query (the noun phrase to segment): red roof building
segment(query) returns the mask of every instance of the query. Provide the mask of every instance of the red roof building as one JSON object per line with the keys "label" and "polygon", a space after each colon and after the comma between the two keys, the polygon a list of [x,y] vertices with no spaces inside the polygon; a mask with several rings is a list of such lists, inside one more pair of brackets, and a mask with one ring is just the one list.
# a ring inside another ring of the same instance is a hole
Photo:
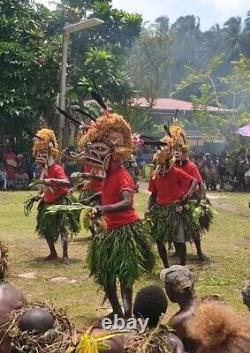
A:
{"label": "red roof building", "polygon": [[[193,103],[186,101],[169,98],[157,98],[154,103],[154,104],[152,108],[153,111],[174,111],[178,109],[178,110],[183,112],[188,111],[192,111],[194,110],[193,105]],[[149,107],[149,102],[144,98],[135,98],[134,100],[134,104],[135,106],[144,107]],[[206,111],[213,112],[220,112],[231,111],[220,108],[212,106],[208,106]]]}

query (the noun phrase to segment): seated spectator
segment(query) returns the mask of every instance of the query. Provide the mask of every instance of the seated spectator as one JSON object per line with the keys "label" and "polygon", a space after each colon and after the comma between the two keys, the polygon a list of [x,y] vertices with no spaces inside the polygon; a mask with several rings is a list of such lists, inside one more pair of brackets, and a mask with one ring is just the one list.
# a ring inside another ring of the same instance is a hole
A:
{"label": "seated spectator", "polygon": [[188,334],[190,338],[197,342],[197,348],[194,353],[250,353],[250,319],[236,314],[229,306],[217,301],[208,301],[196,306],[193,315],[188,322]]}
{"label": "seated spectator", "polygon": [[12,150],[13,149],[9,146],[8,145],[6,151],[3,156],[4,160],[4,164],[6,173],[7,181],[7,189],[14,189],[15,187],[15,176],[17,164],[16,155]]}
{"label": "seated spectator", "polygon": [[244,289],[243,287],[242,293],[243,303],[247,306],[249,311],[250,311],[250,279],[248,279],[245,284]]}
{"label": "seated spectator", "polygon": [[185,266],[175,265],[169,268],[162,271],[161,274],[161,279],[163,279],[165,284],[165,288],[167,295],[171,302],[176,303],[179,305],[180,310],[169,320],[168,325],[170,327],[176,332],[176,334],[182,341],[186,350],[190,353],[195,351],[196,346],[196,342],[188,337],[187,330],[187,322],[193,314],[196,300],[194,292],[194,281],[191,272]]}
{"label": "seated spectator", "polygon": [[206,185],[207,189],[211,190],[211,189],[215,190],[216,188],[217,178],[217,174],[216,167],[210,154],[211,153],[206,153],[205,156],[205,158],[201,166],[201,172],[203,176],[204,181]]}
{"label": "seated spectator", "polygon": [[[112,338],[104,342],[109,346],[108,353],[123,353],[125,352],[134,353],[141,351],[145,353],[161,352],[178,353],[184,353],[184,348],[181,340],[168,330],[168,328],[160,325],[158,330],[156,328],[159,324],[162,315],[166,312],[168,304],[166,296],[164,292],[160,287],[153,285],[142,288],[137,294],[134,302],[133,311],[134,317],[138,319],[149,319],[146,335],[144,334],[136,334],[138,333],[132,330],[130,334],[117,335]],[[95,335],[104,334],[105,332],[99,323],[95,323],[89,332],[93,336]],[[102,349],[98,352],[101,353],[107,351]],[[150,344],[145,344],[147,340],[150,340]],[[113,334],[111,330],[109,334]],[[142,347],[144,349],[137,349]],[[149,335],[153,332],[152,336]]]}
{"label": "seated spectator", "polygon": [[25,168],[24,167],[24,156],[21,154],[17,154],[16,160],[17,162],[17,169],[21,167]]}
{"label": "seated spectator", "polygon": [[249,169],[249,161],[246,149],[244,148],[242,148],[239,152],[237,160],[236,171],[236,175],[239,181],[240,186],[239,184],[241,190],[245,190],[245,173],[247,173]]}
{"label": "seated spectator", "polygon": [[250,166],[249,169],[245,172],[244,177],[245,189],[246,191],[250,189]]}
{"label": "seated spectator", "polygon": [[16,190],[24,190],[28,187],[29,183],[29,178],[28,174],[24,171],[23,167],[19,167],[15,176],[15,184]]}
{"label": "seated spectator", "polygon": [[4,166],[1,162],[0,167],[0,190],[6,190],[7,181],[6,177],[6,173],[4,167]]}

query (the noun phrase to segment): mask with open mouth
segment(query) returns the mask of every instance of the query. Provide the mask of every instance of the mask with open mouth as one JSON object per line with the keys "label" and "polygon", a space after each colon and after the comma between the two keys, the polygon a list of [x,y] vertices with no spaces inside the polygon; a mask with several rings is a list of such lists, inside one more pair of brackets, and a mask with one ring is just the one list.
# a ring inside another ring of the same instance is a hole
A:
{"label": "mask with open mouth", "polygon": [[53,131],[54,130],[46,129],[40,129],[36,134],[34,138],[33,145],[33,155],[37,164],[42,165],[42,167],[49,167],[47,166],[58,157],[59,153],[58,146],[55,135]]}
{"label": "mask with open mouth", "polygon": [[186,145],[186,139],[185,134],[182,128],[175,122],[172,126],[164,125],[164,128],[167,134],[160,140],[165,143],[165,146],[161,147],[155,154],[153,158],[153,162],[155,163],[156,167],[154,174],[154,178],[158,175],[163,175],[166,173],[175,165],[176,161],[181,161],[182,152],[182,148]]}
{"label": "mask with open mouth", "polygon": [[97,119],[95,124],[80,138],[78,146],[81,152],[72,154],[71,155],[76,161],[90,165],[95,169],[96,168],[101,170],[104,176],[106,172],[110,167],[112,160],[125,160],[130,156],[133,150],[131,129],[129,125],[122,116],[115,114],[108,114],[108,116],[102,116]]}
{"label": "mask with open mouth", "polygon": [[186,146],[186,136],[183,129],[176,123],[169,128],[169,130],[171,135],[173,139],[173,144],[174,154],[177,161],[181,161],[182,157],[183,150],[183,146]]}
{"label": "mask with open mouth", "polygon": [[153,161],[156,165],[156,168],[154,172],[154,176],[160,175],[164,175],[166,173],[174,166],[175,162],[175,158],[173,148],[172,140],[168,138],[168,139],[169,140],[163,139],[166,144],[167,145],[163,147],[155,153],[153,157]]}
{"label": "mask with open mouth", "polygon": [[41,166],[46,166],[48,163],[49,155],[49,151],[47,150],[42,150],[38,152],[35,159],[36,164],[43,165]]}
{"label": "mask with open mouth", "polygon": [[83,151],[79,154],[78,155],[78,161],[81,162],[85,163],[91,166],[95,169],[99,169],[102,170],[102,174],[106,174],[105,173],[109,168],[111,161],[112,157],[112,153],[114,150],[114,146],[111,145],[104,142],[98,141],[95,141],[87,143]]}

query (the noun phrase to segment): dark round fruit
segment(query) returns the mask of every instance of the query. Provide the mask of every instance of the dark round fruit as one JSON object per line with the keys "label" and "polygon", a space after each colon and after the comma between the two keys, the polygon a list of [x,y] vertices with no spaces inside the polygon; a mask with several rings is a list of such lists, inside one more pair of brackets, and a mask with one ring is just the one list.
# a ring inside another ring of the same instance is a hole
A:
{"label": "dark round fruit", "polygon": [[53,327],[54,321],[53,316],[47,311],[43,309],[39,308],[32,308],[34,309],[29,309],[23,314],[19,320],[19,327],[21,331],[35,331],[39,333],[42,333],[47,331]]}

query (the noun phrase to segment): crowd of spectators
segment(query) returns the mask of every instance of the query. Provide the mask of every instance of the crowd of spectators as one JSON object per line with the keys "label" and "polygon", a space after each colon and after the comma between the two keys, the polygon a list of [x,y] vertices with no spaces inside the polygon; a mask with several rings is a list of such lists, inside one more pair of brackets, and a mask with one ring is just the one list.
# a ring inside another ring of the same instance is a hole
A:
{"label": "crowd of spectators", "polygon": [[[230,191],[250,191],[250,156],[247,150],[243,148],[236,153],[232,154],[224,151],[219,154],[201,153],[190,153],[190,158],[196,163],[199,168],[204,181],[205,185],[208,190],[218,190],[222,189]],[[0,155],[0,190],[25,190],[29,184],[36,175],[36,166],[31,156],[14,150],[11,146],[7,146],[5,150]],[[146,178],[145,165],[151,163],[153,157],[146,154],[139,148],[133,156],[129,160],[125,162],[125,166],[129,171],[134,180],[137,192],[139,189],[139,185],[138,181],[140,176]],[[64,158],[62,162],[66,173],[69,178],[71,174],[79,169],[76,162]]]}
{"label": "crowd of spectators", "polygon": [[224,151],[219,154],[202,153],[198,154],[192,154],[191,157],[196,164],[199,168],[205,183],[207,189],[211,190],[215,190],[224,189],[230,191],[248,191],[250,187],[250,156],[246,149],[242,148],[238,152],[233,154],[229,154],[228,152]]}
{"label": "crowd of spectators", "polygon": [[35,166],[30,156],[17,152],[11,147],[7,146],[5,150],[1,153],[0,158],[0,190],[25,190],[35,175]]}

